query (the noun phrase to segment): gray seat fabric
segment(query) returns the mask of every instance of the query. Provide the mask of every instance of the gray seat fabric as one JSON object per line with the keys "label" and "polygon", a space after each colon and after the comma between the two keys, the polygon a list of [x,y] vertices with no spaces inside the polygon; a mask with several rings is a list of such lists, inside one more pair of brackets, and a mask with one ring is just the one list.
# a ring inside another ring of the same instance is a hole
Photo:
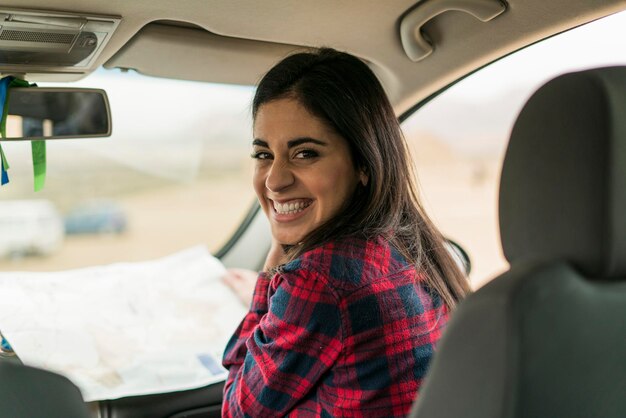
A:
{"label": "gray seat fabric", "polygon": [[0,418],[88,418],[90,415],[78,388],[66,378],[50,372],[3,360],[0,364]]}
{"label": "gray seat fabric", "polygon": [[441,341],[427,377],[410,417],[551,418],[626,417],[626,67],[612,67],[567,74],[548,82],[531,97],[517,119],[505,157],[500,190],[500,226],[503,249],[511,266],[510,270],[467,298],[456,311]]}

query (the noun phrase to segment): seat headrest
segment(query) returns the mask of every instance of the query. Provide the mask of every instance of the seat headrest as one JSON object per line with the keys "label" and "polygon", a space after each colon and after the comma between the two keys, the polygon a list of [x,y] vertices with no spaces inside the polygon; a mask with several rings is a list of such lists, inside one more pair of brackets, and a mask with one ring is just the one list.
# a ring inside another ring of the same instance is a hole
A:
{"label": "seat headrest", "polygon": [[512,264],[527,259],[566,260],[589,277],[604,279],[626,277],[626,67],[609,67],[562,75],[544,85],[529,99],[516,121],[505,157],[500,187],[499,205],[501,238],[505,256]]}

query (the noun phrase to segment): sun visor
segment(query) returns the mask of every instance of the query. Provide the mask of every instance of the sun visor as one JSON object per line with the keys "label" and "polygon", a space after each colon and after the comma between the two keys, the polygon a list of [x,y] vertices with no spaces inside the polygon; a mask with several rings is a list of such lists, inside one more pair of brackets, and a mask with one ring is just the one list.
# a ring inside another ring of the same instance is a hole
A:
{"label": "sun visor", "polygon": [[143,74],[177,79],[248,85],[256,84],[262,76],[267,71],[277,62],[295,50],[303,48],[298,46],[228,37],[214,34],[201,28],[177,26],[163,23],[151,23],[142,28],[126,45],[103,65],[107,68],[133,69]]}
{"label": "sun visor", "polygon": [[120,22],[120,18],[38,11],[28,11],[0,8],[0,74],[21,73],[57,73],[78,72],[83,73],[89,71]]}

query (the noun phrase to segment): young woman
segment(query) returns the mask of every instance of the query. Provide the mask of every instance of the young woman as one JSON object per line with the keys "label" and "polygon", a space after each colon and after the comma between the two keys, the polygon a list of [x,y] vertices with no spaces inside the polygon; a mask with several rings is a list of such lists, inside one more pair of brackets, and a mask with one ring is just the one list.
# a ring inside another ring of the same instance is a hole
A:
{"label": "young woman", "polygon": [[258,275],[250,310],[227,346],[223,363],[230,372],[224,390],[223,416],[244,417],[315,416],[328,417],[351,416],[407,416],[451,309],[469,291],[468,283],[449,254],[441,236],[421,208],[413,181],[412,165],[395,115],[379,81],[365,63],[350,55],[329,48],[291,55],[272,68],[261,80],[253,102],[254,132],[252,156],[255,160],[254,187],[260,203],[270,222],[273,242],[262,273]]}

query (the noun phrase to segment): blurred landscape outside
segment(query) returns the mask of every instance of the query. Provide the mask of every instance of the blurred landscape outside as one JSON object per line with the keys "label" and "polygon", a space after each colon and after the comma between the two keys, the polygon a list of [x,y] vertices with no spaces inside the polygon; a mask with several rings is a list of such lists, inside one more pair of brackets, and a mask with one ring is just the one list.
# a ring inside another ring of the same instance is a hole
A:
{"label": "blurred landscape outside", "polygon": [[[15,251],[0,260],[0,271],[18,270],[51,271],[124,261],[141,261],[160,257],[197,244],[205,244],[215,253],[233,232],[254,201],[249,184],[249,141],[251,129],[248,109],[253,89],[249,87],[228,86],[150,78],[133,73],[101,70],[74,85],[100,87],[107,91],[112,108],[113,134],[111,138],[47,141],[48,169],[44,191],[33,193],[30,143],[7,143],[4,148],[11,165],[9,174],[12,181],[1,190],[0,201],[40,199],[53,202],[67,227],[71,225],[69,217],[82,211],[82,216],[74,216],[74,231],[82,229],[84,233],[67,234],[57,251],[37,257]],[[113,214],[118,217],[123,214],[123,227],[100,231],[85,229],[85,222],[102,223]],[[88,214],[104,205],[110,210]]]}
{"label": "blurred landscape outside", "polygon": [[[66,230],[57,248],[44,254],[27,249],[1,252],[5,211],[0,209],[0,270],[55,271],[125,261],[141,261],[161,257],[198,244],[205,244],[214,254],[228,240],[255,201],[251,183],[252,168],[250,104],[254,88],[168,80],[115,71],[102,70],[73,85],[106,89],[113,113],[113,137],[67,141],[47,141],[48,173],[44,191],[33,193],[30,143],[2,143],[10,163],[10,183],[0,189],[0,207],[11,201],[37,199],[51,202]],[[511,127],[523,103],[541,83],[563,72],[592,67],[626,63],[626,36],[619,35],[626,26],[626,16],[622,13],[542,42],[499,61],[458,83],[424,106],[403,123],[404,133],[413,153],[424,203],[429,214],[447,237],[459,243],[468,253],[472,262],[472,283],[475,289],[508,267],[501,252],[497,224],[497,189],[502,160]],[[120,225],[100,229],[98,225]]]}

